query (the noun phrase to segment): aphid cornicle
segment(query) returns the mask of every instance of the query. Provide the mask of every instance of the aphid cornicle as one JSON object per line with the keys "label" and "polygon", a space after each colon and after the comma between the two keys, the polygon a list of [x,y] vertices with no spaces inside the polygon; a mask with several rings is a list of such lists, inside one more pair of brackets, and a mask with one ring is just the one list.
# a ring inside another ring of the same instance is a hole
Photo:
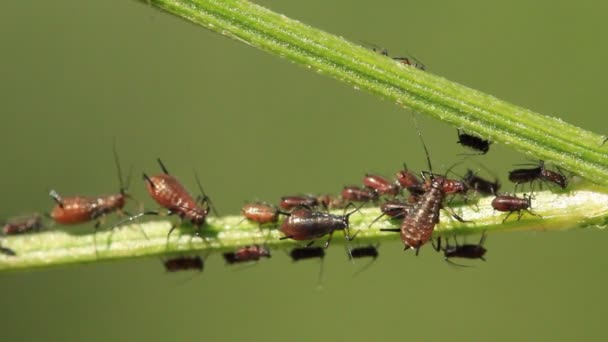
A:
{"label": "aphid cornicle", "polygon": [[497,178],[493,183],[480,177],[474,172],[468,168],[467,172],[463,178],[463,182],[471,189],[483,195],[495,195],[500,188],[501,184]]}
{"label": "aphid cornicle", "polygon": [[[360,209],[358,208],[344,215],[336,215],[324,212],[314,211],[309,208],[301,207],[303,208],[294,209],[288,217],[283,222],[280,229],[285,236],[280,238],[281,240],[286,239],[291,239],[300,241],[304,240],[313,240],[323,236],[329,234],[328,240],[325,242],[324,248],[328,247],[331,241],[333,234],[336,230],[343,230],[345,238],[350,242],[356,235],[356,234],[351,237],[349,231],[349,216]],[[313,241],[309,244],[315,243]]]}
{"label": "aphid cornicle", "polygon": [[42,219],[42,215],[36,213],[10,218],[5,222],[2,230],[3,234],[8,235],[22,234],[34,231],[40,230],[43,226]]}
{"label": "aphid cornicle", "polygon": [[344,202],[372,202],[378,200],[378,194],[374,190],[367,188],[363,188],[356,186],[345,186],[342,191],[341,195]]}
{"label": "aphid cornicle", "polygon": [[363,179],[363,183],[365,187],[369,188],[374,190],[378,196],[387,195],[394,197],[398,195],[401,189],[397,182],[395,183],[382,176],[371,174],[367,174]]}
{"label": "aphid cornicle", "polygon": [[271,257],[270,251],[266,248],[262,246],[257,245],[248,246],[242,247],[238,249],[234,252],[229,252],[222,254],[227,264],[244,263],[244,262],[257,261],[264,257],[269,258]]}
{"label": "aphid cornicle", "polygon": [[504,223],[510,215],[516,212],[518,213],[518,221],[522,216],[522,212],[525,211],[532,215],[537,216],[541,216],[534,213],[529,210],[531,207],[531,196],[524,194],[524,198],[520,198],[513,195],[501,195],[497,196],[492,200],[491,204],[494,210],[508,213],[505,217],[502,222]]}
{"label": "aphid cornicle", "polygon": [[295,248],[290,251],[290,256],[293,262],[307,259],[318,258],[323,259],[325,255],[325,249],[320,247],[308,247],[306,248]]}
{"label": "aphid cornicle", "polygon": [[[181,220],[189,221],[196,229],[195,235],[200,237],[201,229],[211,208],[210,199],[204,192],[197,176],[195,177],[202,195],[199,199],[194,199],[176,178],[169,174],[167,169],[160,159],[157,159],[163,173],[153,176],[149,176],[144,173],[143,177],[146,183],[147,189],[151,197],[162,207],[168,210],[167,215],[175,215],[179,216]],[[160,213],[153,211],[148,211],[135,216],[129,219],[132,220],[145,215],[157,215]],[[170,235],[177,225],[173,225],[167,235],[167,240]]]}
{"label": "aphid cornicle", "polygon": [[459,266],[463,266],[465,265],[454,264],[449,258],[453,258],[480,259],[486,262],[484,256],[487,251],[483,246],[486,238],[485,231],[481,237],[479,242],[476,244],[465,244],[459,245],[455,237],[454,239],[456,243],[455,245],[448,245],[443,249],[444,257],[446,261]]}
{"label": "aphid cornicle", "polygon": [[49,216],[57,223],[69,225],[70,224],[78,224],[96,220],[95,226],[95,230],[98,229],[104,216],[111,213],[116,212],[122,215],[129,215],[129,213],[123,210],[126,202],[131,196],[126,193],[126,187],[124,183],[116,149],[114,147],[114,156],[120,184],[120,189],[119,193],[110,195],[93,197],[83,197],[79,196],[69,197],[62,197],[55,190],[51,190],[49,194],[56,203]]}
{"label": "aphid cornicle", "polygon": [[490,141],[481,138],[476,136],[465,133],[458,129],[457,131],[458,135],[458,139],[457,143],[461,144],[463,146],[477,151],[481,154],[486,154],[489,150],[491,143]]}
{"label": "aphid cornicle", "polygon": [[167,259],[163,261],[164,266],[167,272],[176,272],[181,271],[196,270],[202,273],[204,266],[204,260],[199,256],[182,256],[178,257]]}

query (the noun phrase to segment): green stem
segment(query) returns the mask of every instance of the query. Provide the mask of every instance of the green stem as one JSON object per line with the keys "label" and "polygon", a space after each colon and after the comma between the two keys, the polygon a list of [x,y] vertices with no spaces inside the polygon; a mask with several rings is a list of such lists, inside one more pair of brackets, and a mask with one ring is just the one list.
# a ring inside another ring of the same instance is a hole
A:
{"label": "green stem", "polygon": [[[89,227],[86,232],[50,231],[34,234],[5,237],[1,245],[17,252],[17,256],[0,255],[0,270],[13,270],[110,260],[179,253],[199,253],[206,254],[222,251],[232,251],[245,245],[264,244],[273,249],[300,246],[305,242],[279,239],[283,234],[275,227],[263,228],[243,220],[242,216],[228,216],[220,218],[209,218],[204,230],[205,241],[192,236],[192,227],[186,226],[176,230],[167,242],[167,234],[171,226],[170,221],[158,221],[136,224],[98,233],[95,241]],[[596,226],[601,227],[606,225],[608,218],[608,195],[589,188],[558,194],[546,191],[535,194],[532,212],[541,216],[536,216],[523,212],[520,221],[515,213],[503,224],[506,213],[494,212],[490,204],[492,197],[483,198],[475,205],[455,207],[456,213],[470,222],[461,223],[442,213],[441,222],[436,229],[436,234],[447,235],[462,235],[503,230],[546,230]],[[379,214],[378,208],[366,208],[350,216],[351,232],[359,232],[351,245],[360,245],[387,240],[399,240],[400,234],[380,232],[379,228],[394,228],[399,226],[399,221],[380,220],[370,229],[369,225]],[[338,231],[331,244],[342,244],[345,240]],[[318,240],[324,243],[325,237]]]}
{"label": "green stem", "polygon": [[282,15],[246,1],[212,0],[140,0],[180,17],[232,38],[352,84],[357,88],[369,91],[403,106],[428,115],[500,143],[507,144],[520,151],[540,159],[549,160],[598,184],[608,185],[608,155],[601,146],[603,138],[599,135],[566,123],[557,118],[542,115],[423,71],[407,66],[341,38],[311,27]]}

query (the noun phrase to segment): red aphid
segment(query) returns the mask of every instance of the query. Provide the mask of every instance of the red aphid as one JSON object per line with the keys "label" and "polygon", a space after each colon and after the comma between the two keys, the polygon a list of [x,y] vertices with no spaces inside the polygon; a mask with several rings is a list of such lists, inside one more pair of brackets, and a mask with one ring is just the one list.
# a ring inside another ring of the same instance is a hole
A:
{"label": "red aphid", "polygon": [[366,188],[362,188],[355,186],[345,186],[343,189],[341,194],[343,201],[348,202],[367,202],[376,201],[378,198],[378,194],[371,189]]}
{"label": "red aphid", "polygon": [[426,179],[424,185],[424,190],[427,191],[432,187],[432,183],[436,181],[442,185],[442,189],[445,194],[466,194],[469,189],[465,182],[458,180],[454,179],[450,179],[440,175],[432,175],[432,179]]}
{"label": "red aphid", "polygon": [[32,231],[39,230],[43,227],[42,218],[40,214],[34,213],[35,214],[26,215],[12,218],[8,219],[4,225],[2,230],[5,235],[11,235],[27,233]]}
{"label": "red aphid", "polygon": [[278,209],[270,204],[262,203],[248,203],[241,208],[241,213],[249,220],[260,224],[275,223],[279,220],[278,219],[280,213]]}
{"label": "red aphid", "polygon": [[384,177],[377,175],[370,174],[366,174],[366,175],[363,179],[363,184],[367,187],[374,190],[378,195],[386,195],[395,196],[399,194],[401,189],[399,185],[391,181]]}
{"label": "red aphid", "polygon": [[395,176],[397,181],[400,185],[402,187],[408,190],[412,194],[416,195],[420,195],[424,193],[424,189],[422,183],[417,176],[408,170],[406,165],[404,163],[404,169],[397,172]]}
{"label": "red aphid", "polygon": [[348,241],[352,240],[355,236],[350,237],[349,230],[349,216],[359,209],[358,208],[344,215],[335,215],[324,212],[314,211],[307,208],[299,208],[294,210],[282,224],[280,230],[286,235],[280,239],[307,240],[313,240],[328,234],[330,235],[324,247],[327,248],[332,238],[334,231],[343,229],[345,237]]}
{"label": "red aphid", "polygon": [[303,196],[296,195],[298,196],[285,196],[281,197],[281,202],[280,200],[279,206],[283,209],[288,211],[298,207],[304,206],[305,207],[313,208],[319,205],[318,198],[309,195]]}
{"label": "red aphid", "polygon": [[224,258],[228,264],[232,264],[253,261],[259,261],[262,257],[270,258],[271,256],[270,251],[266,248],[262,246],[256,245],[240,247],[237,251],[223,254]]}
{"label": "red aphid", "polygon": [[503,212],[508,212],[508,215],[504,218],[502,222],[504,223],[510,215],[517,211],[518,215],[518,220],[521,219],[522,211],[525,211],[534,216],[540,216],[528,210],[531,208],[531,197],[524,194],[524,198],[520,198],[513,195],[500,195],[495,197],[491,203],[492,207],[496,210]]}

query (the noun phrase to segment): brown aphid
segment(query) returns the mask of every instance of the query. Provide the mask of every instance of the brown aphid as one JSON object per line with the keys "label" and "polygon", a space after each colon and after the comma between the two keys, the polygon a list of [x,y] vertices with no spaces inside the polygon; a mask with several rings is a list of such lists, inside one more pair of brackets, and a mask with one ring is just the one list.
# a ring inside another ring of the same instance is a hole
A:
{"label": "brown aphid", "polygon": [[522,212],[525,211],[532,215],[541,217],[540,216],[530,211],[531,205],[531,196],[524,194],[524,198],[520,198],[513,195],[501,195],[497,196],[492,200],[491,204],[494,209],[503,212],[508,212],[508,213],[502,222],[504,223],[511,214],[517,212],[518,216],[518,220],[521,220]]}
{"label": "brown aphid", "polygon": [[442,189],[445,194],[449,194],[454,195],[458,194],[465,195],[469,189],[466,183],[462,181],[454,179],[450,179],[440,175],[433,174],[431,178],[426,179],[423,187],[426,193],[432,186],[432,183],[435,181],[442,184]]}
{"label": "brown aphid", "polygon": [[197,271],[202,272],[204,267],[204,260],[199,256],[182,256],[178,257],[172,258],[162,261],[167,272],[173,272],[193,270]]}
{"label": "brown aphid", "polygon": [[553,183],[557,185],[562,189],[566,188],[568,184],[568,179],[561,172],[557,172],[546,169],[543,163],[543,166],[541,172],[541,179],[545,181]]}
{"label": "brown aphid", "polygon": [[371,174],[367,174],[363,179],[363,183],[365,187],[369,188],[374,190],[378,196],[387,195],[392,196],[396,196],[400,193],[401,189],[398,183],[395,183],[384,177],[377,175]]}
{"label": "brown aphid", "polygon": [[422,195],[425,191],[423,187],[423,184],[417,176],[408,170],[407,166],[404,162],[404,169],[397,172],[395,176],[397,181],[401,187],[407,189],[411,194],[416,195]]}
{"label": "brown aphid", "polygon": [[343,230],[346,240],[351,241],[356,235],[356,234],[351,237],[349,233],[349,216],[359,209],[358,208],[344,215],[336,215],[324,212],[314,211],[309,208],[302,207],[294,210],[283,222],[280,229],[285,235],[279,239],[308,240],[313,240],[323,236],[329,234],[329,237],[324,246],[324,249],[328,247],[332,238],[333,234],[336,230]]}
{"label": "brown aphid", "polygon": [[248,203],[241,208],[241,212],[245,218],[249,220],[257,223],[261,225],[271,223],[277,223],[280,212],[275,206],[269,204],[263,203]]}
{"label": "brown aphid", "polygon": [[328,194],[324,194],[326,195],[320,195],[316,197],[319,204],[320,205],[327,210],[332,209],[344,208],[345,204],[341,197],[336,196]]}
{"label": "brown aphid", "polygon": [[279,204],[280,207],[285,210],[291,210],[295,208],[304,206],[305,207],[313,208],[318,206],[319,202],[317,198],[313,196],[309,195],[302,196],[300,195],[296,195],[294,196],[285,196],[281,197],[281,200]]}
{"label": "brown aphid", "polygon": [[37,213],[33,213],[35,214],[30,214],[11,218],[7,220],[3,227],[2,231],[4,235],[11,235],[22,234],[34,231],[40,230],[43,226],[42,220],[42,216]]}
{"label": "brown aphid", "polygon": [[345,186],[342,191],[341,195],[344,202],[372,202],[378,200],[378,195],[375,191],[371,189],[354,186]]}
{"label": "brown aphid", "polygon": [[[157,202],[160,206],[168,210],[167,215],[175,215],[179,216],[181,220],[186,220],[196,227],[195,235],[200,236],[202,226],[204,225],[211,208],[211,203],[209,198],[204,192],[197,175],[195,178],[203,196],[195,200],[176,178],[169,174],[166,168],[160,159],[157,159],[163,173],[149,177],[145,172],[143,176],[148,191],[153,200]],[[145,215],[158,215],[159,213],[155,211],[148,211],[134,216],[129,219],[132,220]],[[173,225],[168,233],[167,240],[170,235],[177,225]]]}
{"label": "brown aphid", "polygon": [[244,262],[257,261],[264,257],[268,258],[272,257],[270,251],[266,248],[262,246],[257,245],[248,246],[242,247],[233,252],[224,253],[223,256],[227,264],[244,263]]}

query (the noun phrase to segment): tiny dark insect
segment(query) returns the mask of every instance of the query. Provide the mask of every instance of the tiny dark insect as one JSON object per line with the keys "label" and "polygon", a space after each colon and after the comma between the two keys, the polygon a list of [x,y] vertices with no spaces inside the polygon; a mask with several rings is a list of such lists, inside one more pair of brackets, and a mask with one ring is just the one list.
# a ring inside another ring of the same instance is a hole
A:
{"label": "tiny dark insect", "polygon": [[504,223],[511,214],[517,212],[518,216],[518,220],[520,220],[522,216],[523,211],[527,212],[532,215],[540,217],[541,216],[530,211],[531,207],[531,196],[524,194],[523,198],[520,198],[513,195],[501,195],[497,196],[492,200],[491,204],[494,209],[503,212],[508,212],[508,213],[502,222]]}
{"label": "tiny dark insect", "polygon": [[458,135],[458,139],[457,143],[461,144],[461,145],[477,151],[481,154],[486,154],[489,150],[491,143],[490,141],[481,138],[476,136],[465,133],[458,129],[457,131]]}
{"label": "tiny dark insect", "polygon": [[486,238],[485,231],[481,237],[479,242],[476,244],[465,244],[459,245],[455,237],[454,238],[456,245],[447,245],[443,250],[445,260],[448,262],[458,266],[463,266],[465,265],[454,264],[449,258],[453,258],[480,259],[486,262],[484,256],[487,251],[483,246]]}
{"label": "tiny dark insect", "polygon": [[468,169],[462,181],[467,185],[468,188],[472,189],[480,194],[487,196],[490,195],[495,195],[500,188],[501,184],[497,178],[493,183],[480,177],[474,172],[472,170]]}
{"label": "tiny dark insect", "polygon": [[5,223],[2,230],[3,234],[8,235],[22,234],[34,231],[40,230],[43,226],[42,220],[42,216],[37,213],[31,214],[15,217],[8,219]]}
{"label": "tiny dark insect", "polygon": [[541,174],[541,179],[547,182],[553,183],[557,185],[562,189],[566,188],[568,184],[568,180],[566,177],[561,171],[557,172],[548,169],[544,167],[544,163],[541,163],[542,167]]}
{"label": "tiny dark insect", "polygon": [[258,223],[260,226],[264,224],[274,223],[278,223],[278,218],[281,213],[275,206],[265,203],[248,203],[241,208],[241,212],[245,218],[251,221]]}
{"label": "tiny dark insect", "polygon": [[295,248],[290,251],[290,257],[294,262],[302,260],[317,258],[323,259],[325,255],[325,249],[320,247],[307,247],[305,248]]}
{"label": "tiny dark insect", "polygon": [[380,207],[382,214],[374,219],[370,224],[370,227],[381,218],[385,216],[388,216],[393,219],[401,219],[405,217],[412,210],[413,206],[411,203],[406,203],[394,200],[390,200],[392,201],[387,201],[383,203]]}
{"label": "tiny dark insect", "polygon": [[176,272],[181,271],[196,270],[202,272],[204,267],[204,260],[199,256],[182,256],[178,257],[172,258],[162,261],[167,272]]}
{"label": "tiny dark insect", "polygon": [[[424,71],[426,69],[425,65],[414,57],[390,57],[394,60],[404,65],[411,66]],[[375,52],[388,57],[389,55],[388,49],[380,47],[371,43],[363,42],[364,44],[369,46]]]}
{"label": "tiny dark insect", "polygon": [[344,202],[372,202],[378,200],[378,194],[374,190],[367,188],[362,188],[355,186],[345,186],[342,191],[341,197]]}
{"label": "tiny dark insect", "polygon": [[366,257],[377,258],[379,254],[377,248],[377,246],[367,245],[369,246],[359,247],[353,248],[348,250],[349,257],[350,259],[357,258],[364,258]]}
{"label": "tiny dark insect", "polygon": [[403,165],[403,169],[396,173],[395,177],[400,186],[408,190],[411,194],[416,195],[422,195],[425,191],[423,187],[423,184],[416,175],[409,171],[405,162]]}
{"label": "tiny dark insect", "polygon": [[313,196],[309,195],[297,195],[295,196],[285,196],[281,197],[281,200],[279,204],[280,207],[285,210],[291,210],[297,207],[305,206],[306,207],[313,208],[318,206],[319,202],[317,198]]}
{"label": "tiny dark insect", "polygon": [[378,196],[387,195],[394,197],[400,193],[401,189],[399,183],[395,183],[384,177],[377,175],[371,174],[367,174],[363,179],[363,183],[365,187],[369,188],[374,190]]}
{"label": "tiny dark insect", "polygon": [[233,252],[224,253],[223,256],[227,264],[231,264],[248,262],[253,261],[259,261],[263,257],[270,258],[271,256],[270,251],[266,248],[262,246],[257,245],[248,246],[242,247]]}
{"label": "tiny dark insect", "polygon": [[516,169],[509,172],[509,180],[516,184],[515,190],[519,184],[527,183],[531,183],[531,188],[533,183],[533,182],[538,180],[552,183],[557,185],[563,189],[567,187],[568,183],[568,179],[563,175],[561,171],[557,172],[547,169],[543,160],[539,160],[539,166],[534,168],[522,169]]}
{"label": "tiny dark insect", "polygon": [[[205,193],[198,177],[195,172],[195,178],[200,191],[202,195],[194,199],[178,180],[170,174],[159,157],[157,160],[163,173],[153,176],[149,176],[143,172],[143,178],[146,183],[147,190],[154,201],[167,210],[167,215],[177,215],[181,221],[186,220],[196,227],[195,236],[200,236],[202,228],[211,209],[215,211],[213,207],[210,199]],[[130,217],[125,221],[132,221],[146,215],[160,215],[159,211],[146,211]],[[171,234],[178,225],[174,223],[167,234],[167,243]]]}
{"label": "tiny dark insect", "polygon": [[3,247],[0,243],[0,253],[5,255],[8,256],[16,256],[16,254],[12,249],[5,247]]}
{"label": "tiny dark insect", "polygon": [[355,212],[359,210],[359,207],[350,212],[343,215],[336,215],[324,212],[314,211],[309,208],[302,207],[294,210],[283,222],[280,229],[285,235],[281,240],[285,239],[302,240],[314,240],[309,243],[309,247],[317,238],[330,234],[323,248],[329,247],[333,234],[337,230],[343,230],[345,238],[349,241],[355,238],[356,234],[351,237],[349,231],[349,217]]}

